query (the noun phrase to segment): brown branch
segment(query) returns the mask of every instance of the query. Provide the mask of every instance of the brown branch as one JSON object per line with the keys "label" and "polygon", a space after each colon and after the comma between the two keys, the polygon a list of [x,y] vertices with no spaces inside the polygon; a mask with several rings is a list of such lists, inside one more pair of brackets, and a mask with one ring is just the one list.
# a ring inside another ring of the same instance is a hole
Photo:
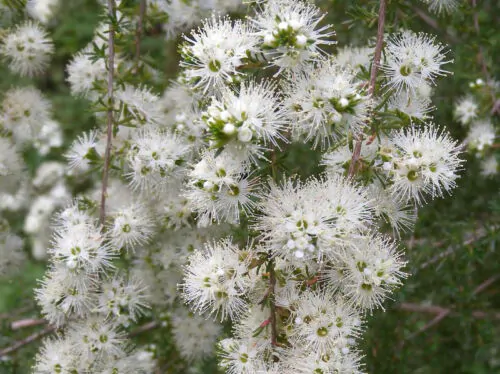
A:
{"label": "brown branch", "polygon": [[46,324],[48,322],[44,319],[21,319],[23,320],[18,320],[11,323],[11,328],[12,330],[16,330],[28,327],[32,327]]}
{"label": "brown branch", "polygon": [[477,286],[473,292],[473,295],[476,295],[482,292],[490,286],[499,279],[500,279],[500,275],[496,275],[489,278],[483,282],[478,286]]}
{"label": "brown branch", "polygon": [[442,31],[446,34],[445,35],[449,40],[450,41],[454,43],[459,43],[460,41],[457,37],[451,34],[440,28],[438,22],[428,14],[421,9],[410,4],[409,4],[413,12],[423,21],[428,25],[438,31]]}
{"label": "brown branch", "polygon": [[140,0],[139,9],[139,16],[137,22],[135,38],[135,61],[134,74],[137,73],[140,61],[141,47],[141,42],[144,31],[144,19],[146,11],[146,0]]}
{"label": "brown branch", "polygon": [[152,321],[150,322],[145,324],[141,326],[130,332],[128,336],[131,337],[133,337],[145,332],[150,331],[160,326],[160,324],[156,321]]}
{"label": "brown branch", "polygon": [[277,339],[277,328],[276,311],[275,294],[276,278],[274,266],[274,260],[271,260],[271,266],[269,278],[269,288],[270,292],[269,296],[270,304],[270,319],[269,317],[271,328],[271,342],[273,346],[278,346]]}
{"label": "brown branch", "polygon": [[[445,315],[440,320],[449,315],[457,315],[457,312],[452,308],[447,308],[440,306],[429,305],[425,305],[410,303],[403,303],[398,306],[399,309],[404,311],[422,313],[438,315]],[[500,319],[500,312],[487,312],[480,310],[475,310],[470,313],[475,318],[480,319],[491,318],[496,319]],[[432,324],[435,325],[437,322]]]}
{"label": "brown branch", "polygon": [[[378,21],[377,40],[372,64],[371,68],[370,81],[368,92],[370,96],[373,96],[376,88],[376,80],[378,69],[379,69],[384,39],[384,29],[386,13],[386,0],[380,0],[380,5],[378,17]],[[348,172],[348,177],[352,178],[356,172],[357,167],[360,157],[363,139],[363,134],[358,134],[352,157]]]}
{"label": "brown branch", "polygon": [[48,326],[42,330],[14,343],[14,344],[4,349],[0,350],[0,357],[3,357],[16,351],[25,346],[42,338],[47,335],[52,333],[57,329],[53,326]]}
{"label": "brown branch", "polygon": [[[115,36],[114,21],[109,23],[108,46],[108,79],[107,96],[108,100],[107,121],[107,139],[106,146],[102,179],[101,198],[100,214],[99,219],[100,223],[104,224],[106,212],[105,208],[110,165],[111,157],[112,137],[114,121],[114,113],[113,115],[114,107],[114,67],[115,47],[114,42]],[[115,0],[108,0],[108,12],[110,17],[114,19],[116,14],[116,7]]]}
{"label": "brown branch", "polygon": [[[486,81],[486,87],[488,90],[492,99],[492,106],[493,106],[491,114],[495,114],[497,110],[497,102],[494,91],[490,86],[491,80],[487,65],[485,58],[485,54],[482,45],[478,43],[478,59],[480,63],[482,71]],[[480,37],[480,31],[478,11],[475,11],[473,16],[474,28],[478,37]],[[477,7],[477,0],[472,0],[472,5],[475,10]]]}
{"label": "brown branch", "polygon": [[[473,243],[482,239],[486,237],[488,233],[486,229],[482,228],[478,233],[473,233],[473,235],[462,243],[458,245],[454,246],[449,246],[445,251],[438,254],[434,256],[430,259],[420,265],[419,270],[424,269],[440,260],[453,254],[458,250],[466,246],[473,244]],[[433,246],[437,247],[443,244],[441,241]]]}

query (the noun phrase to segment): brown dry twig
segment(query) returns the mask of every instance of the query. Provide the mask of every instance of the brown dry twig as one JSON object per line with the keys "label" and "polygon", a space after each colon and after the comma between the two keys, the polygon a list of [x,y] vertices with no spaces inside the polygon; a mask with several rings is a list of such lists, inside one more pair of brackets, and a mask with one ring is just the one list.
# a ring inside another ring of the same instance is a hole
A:
{"label": "brown dry twig", "polygon": [[[370,75],[370,83],[368,91],[369,95],[373,96],[375,91],[377,74],[380,64],[384,38],[384,29],[386,13],[386,0],[380,0],[380,4],[378,18],[377,40]],[[348,172],[348,177],[351,178],[355,175],[357,167],[360,157],[363,139],[363,135],[359,134],[357,138]]]}

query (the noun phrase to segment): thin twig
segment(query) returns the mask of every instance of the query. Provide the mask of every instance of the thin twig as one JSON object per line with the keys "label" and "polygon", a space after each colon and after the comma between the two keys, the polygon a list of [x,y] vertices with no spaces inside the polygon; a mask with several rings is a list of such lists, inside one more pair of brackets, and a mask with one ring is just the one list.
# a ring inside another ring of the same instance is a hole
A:
{"label": "thin twig", "polygon": [[101,224],[104,224],[106,212],[105,208],[109,175],[112,141],[112,134],[114,122],[114,90],[114,64],[115,50],[114,41],[115,37],[114,20],[116,14],[116,9],[115,0],[108,0],[108,9],[109,15],[113,20],[109,25],[108,42],[108,79],[107,96],[108,100],[107,121],[107,138],[102,179],[101,200],[100,215],[99,220]]}
{"label": "thin twig", "polygon": [[271,328],[271,342],[273,346],[278,346],[277,339],[277,325],[276,314],[275,293],[276,277],[275,273],[274,264],[274,260],[271,260],[271,265],[270,269],[269,282],[270,283],[269,288],[270,292],[269,296],[270,304],[270,319],[269,317]]}
{"label": "thin twig", "polygon": [[[438,315],[446,315],[440,319],[440,320],[449,315],[451,316],[459,314],[452,308],[446,308],[441,306],[429,305],[425,305],[410,303],[401,303],[398,307],[399,309],[404,311],[422,313]],[[478,319],[492,318],[493,319],[500,319],[500,312],[488,312],[480,310],[475,310],[471,312],[471,316]],[[436,323],[432,324],[435,325]]]}
{"label": "thin twig", "polygon": [[[444,251],[434,256],[430,259],[420,265],[419,270],[424,269],[433,264],[453,254],[460,249],[484,238],[488,235],[488,231],[483,228],[477,233],[476,233],[462,243],[458,245],[454,246],[450,246]],[[435,247],[441,245],[441,242],[434,245]]]}
{"label": "thin twig", "polygon": [[[478,43],[478,59],[481,65],[482,72],[486,80],[486,86],[491,96],[493,109],[492,110],[492,114],[495,114],[496,110],[496,99],[494,91],[490,86],[491,80],[487,65],[485,58],[484,50],[481,44]],[[480,33],[479,18],[477,10],[477,0],[472,0],[472,5],[475,11],[473,17],[474,26],[477,36],[480,37]]]}
{"label": "thin twig", "polygon": [[23,320],[18,320],[11,323],[11,328],[12,330],[16,330],[28,327],[32,327],[42,325],[47,323],[48,322],[44,319],[21,319]]}
{"label": "thin twig", "polygon": [[139,14],[137,22],[135,38],[135,59],[134,74],[137,73],[140,61],[141,47],[141,42],[144,31],[144,19],[146,11],[146,0],[140,0],[139,9]]}
{"label": "thin twig", "polygon": [[141,326],[130,332],[128,336],[131,337],[133,337],[145,332],[153,330],[158,327],[159,327],[159,323],[156,321],[152,321],[150,322],[145,324]]}
{"label": "thin twig", "polygon": [[16,342],[12,345],[4,349],[0,350],[0,357],[3,357],[14,352],[23,347],[49,334],[53,333],[57,329],[53,326],[49,326],[44,329],[25,338]]}
{"label": "thin twig", "polygon": [[34,306],[33,306],[29,305],[31,306],[26,306],[4,313],[0,314],[0,320],[6,319],[10,319],[17,318],[22,314],[28,311],[30,311],[34,309]]}
{"label": "thin twig", "polygon": [[[377,39],[372,66],[371,65],[370,84],[368,90],[369,95],[373,96],[375,91],[377,74],[379,68],[384,39],[384,29],[386,13],[386,0],[380,0],[380,5],[378,19]],[[352,178],[356,172],[358,162],[360,157],[363,139],[363,135],[359,134],[357,138],[348,172],[348,177]]]}
{"label": "thin twig", "polygon": [[482,292],[490,286],[499,279],[500,279],[500,275],[496,275],[489,278],[483,282],[478,286],[477,286],[473,292],[473,295],[476,295]]}
{"label": "thin twig", "polygon": [[411,5],[410,6],[411,8],[414,13],[423,21],[428,25],[435,29],[436,30],[445,32],[445,36],[452,42],[456,44],[460,42],[460,40],[455,36],[441,29],[437,21],[421,9],[415,6]]}

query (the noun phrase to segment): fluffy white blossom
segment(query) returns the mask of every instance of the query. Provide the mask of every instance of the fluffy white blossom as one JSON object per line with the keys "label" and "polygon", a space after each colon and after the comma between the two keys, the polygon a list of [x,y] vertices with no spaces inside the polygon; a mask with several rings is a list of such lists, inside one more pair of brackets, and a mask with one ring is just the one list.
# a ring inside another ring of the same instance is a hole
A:
{"label": "fluffy white blossom", "polygon": [[484,120],[479,120],[473,122],[470,127],[469,132],[465,140],[469,149],[478,153],[482,152],[493,144],[496,138],[495,129],[490,121]]}
{"label": "fluffy white blossom", "polygon": [[182,285],[183,297],[190,305],[193,310],[202,313],[213,314],[221,320],[228,318],[235,320],[246,310],[247,306],[245,295],[249,287],[249,279],[243,275],[248,271],[248,264],[240,258],[239,248],[226,239],[217,243],[209,244],[203,249],[199,249],[189,258],[189,262],[185,269],[185,279]]}
{"label": "fluffy white blossom", "polygon": [[410,31],[405,31],[400,33],[390,35],[387,41],[387,47],[385,48],[386,58],[385,64],[382,67],[387,80],[386,86],[398,92],[404,90],[413,94],[422,84],[427,83],[434,84],[437,77],[450,73],[442,67],[453,60],[447,60],[447,51],[445,47],[435,41],[435,36],[423,33],[414,33]]}
{"label": "fluffy white blossom", "polygon": [[303,293],[291,317],[293,321],[290,338],[296,347],[300,347],[305,352],[309,351],[314,353],[317,358],[327,355],[335,350],[339,350],[349,345],[350,340],[360,335],[362,319],[356,310],[350,306],[341,298],[335,298],[326,292],[317,292],[307,291]]}
{"label": "fluffy white blossom", "polygon": [[169,185],[175,183],[176,179],[182,177],[185,167],[185,158],[189,151],[189,146],[181,141],[177,135],[153,126],[148,126],[135,134],[134,139],[132,139],[130,148],[127,158],[130,170],[126,175],[129,180],[132,187],[143,191],[161,191],[167,189]]}
{"label": "fluffy white blossom", "polygon": [[458,173],[461,168],[462,161],[459,157],[461,147],[445,132],[434,125],[430,124],[420,128],[412,128],[408,130],[401,130],[392,135],[391,141],[396,150],[394,155],[384,154],[385,149],[381,148],[382,168],[384,172],[390,176],[392,182],[391,193],[398,199],[404,201],[414,200],[417,204],[421,205],[427,195],[442,197],[444,192],[449,193],[456,185],[456,181],[459,177]]}
{"label": "fluffy white blossom", "polygon": [[222,326],[218,323],[214,321],[208,320],[202,316],[198,316],[188,312],[185,308],[177,309],[172,318],[173,332],[181,356],[190,361],[201,359],[208,357],[213,353],[215,344],[218,338],[222,333]]}
{"label": "fluffy white blossom", "polygon": [[469,96],[465,96],[458,101],[455,106],[455,115],[456,117],[462,125],[468,125],[471,121],[477,119],[479,112],[478,114],[479,107],[477,103],[473,97]]}
{"label": "fluffy white blossom", "polygon": [[33,18],[46,25],[51,21],[54,16],[54,14],[58,9],[60,5],[60,0],[28,0],[26,4],[26,8],[29,15]]}
{"label": "fluffy white blossom", "polygon": [[319,26],[324,16],[317,7],[304,1],[270,0],[264,4],[251,21],[256,29],[255,33],[258,37],[261,48],[268,62],[282,70],[297,72],[302,71],[310,62],[319,60],[323,53],[321,46],[336,43],[329,38],[335,34],[331,29],[331,25]]}
{"label": "fluffy white blossom", "polygon": [[239,153],[247,153],[252,157],[259,156],[260,147],[250,147],[255,144],[263,146],[270,145],[277,145],[278,138],[284,140],[282,133],[285,127],[283,108],[281,107],[273,85],[268,82],[260,83],[251,82],[247,84],[243,83],[237,92],[223,88],[221,98],[213,97],[211,103],[202,117],[208,128],[209,138],[216,147],[222,147],[229,143],[232,148]]}
{"label": "fluffy white blossom", "polygon": [[365,192],[339,177],[323,180],[312,180],[305,184],[289,180],[281,187],[271,184],[268,192],[260,206],[262,214],[257,220],[256,228],[262,232],[265,247],[269,249],[272,254],[289,260],[298,259],[306,260],[311,259],[334,258],[340,254],[344,246],[348,246],[354,236],[365,229],[366,225],[370,223],[372,215],[369,201]]}
{"label": "fluffy white blossom", "polygon": [[11,234],[5,226],[3,219],[0,223],[0,277],[13,273],[21,269],[26,259],[24,251],[23,252],[24,243],[23,239],[16,235]]}
{"label": "fluffy white blossom", "polygon": [[72,60],[69,63],[66,68],[68,75],[67,80],[70,85],[71,91],[74,95],[80,95],[90,97],[92,98],[95,94],[91,93],[95,83],[106,81],[107,73],[104,59],[98,59],[94,62],[91,58],[92,49],[88,47],[74,55]]}
{"label": "fluffy white blossom", "polygon": [[247,26],[240,21],[232,21],[227,18],[217,18],[213,17],[204,22],[202,28],[185,37],[186,41],[181,48],[181,64],[184,68],[184,74],[191,85],[202,88],[205,92],[215,86],[221,86],[234,80],[240,73],[237,69],[244,64],[249,54],[255,49],[256,39],[249,31]]}
{"label": "fluffy white blossom", "polygon": [[11,132],[16,143],[20,144],[30,142],[39,132],[44,124],[50,121],[51,109],[51,104],[42,94],[39,90],[33,87],[24,87],[22,88],[13,88],[7,91],[1,104],[0,115],[4,127],[7,131]]}
{"label": "fluffy white blossom", "polygon": [[151,237],[154,231],[154,223],[153,219],[148,211],[148,207],[139,203],[133,203],[121,209],[111,212],[111,221],[108,228],[108,234],[110,237],[111,244],[117,249],[124,248],[133,250],[137,246],[146,243]]}
{"label": "fluffy white blossom", "polygon": [[195,164],[189,174],[189,180],[185,195],[189,202],[191,209],[198,214],[197,218],[200,226],[206,226],[211,222],[227,221],[231,223],[239,222],[240,211],[249,212],[256,205],[254,200],[258,195],[255,186],[256,182],[248,177],[248,164],[236,158],[230,153],[224,151],[218,155],[213,151],[206,151],[199,162]]}
{"label": "fluffy white blossom", "polygon": [[288,96],[285,103],[295,136],[304,136],[307,141],[312,140],[315,146],[320,145],[324,148],[328,146],[334,141],[347,135],[348,131],[359,133],[367,119],[367,112],[369,108],[369,100],[361,84],[355,77],[355,73],[348,68],[342,68],[331,60],[312,67],[304,74],[292,78],[286,90]]}
{"label": "fluffy white blossom", "polygon": [[401,270],[407,263],[402,259],[402,255],[393,241],[380,235],[361,237],[354,242],[352,247],[349,251],[345,251],[340,261],[335,263],[323,273],[328,285],[334,289],[340,289],[350,303],[358,308],[370,310],[381,307],[384,300],[393,290],[401,285],[401,280],[407,275]]}
{"label": "fluffy white blossom", "polygon": [[9,62],[9,68],[14,72],[24,76],[31,76],[38,75],[43,72],[49,63],[54,50],[54,46],[52,41],[48,36],[45,30],[36,23],[28,21],[19,25],[10,33],[3,37],[0,47],[0,52]]}

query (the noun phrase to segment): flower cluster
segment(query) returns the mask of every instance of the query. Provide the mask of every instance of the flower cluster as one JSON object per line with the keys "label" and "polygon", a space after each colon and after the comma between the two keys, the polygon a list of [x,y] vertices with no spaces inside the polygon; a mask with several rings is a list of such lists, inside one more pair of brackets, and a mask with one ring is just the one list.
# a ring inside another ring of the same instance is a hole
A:
{"label": "flower cluster", "polygon": [[[25,182],[20,150],[32,144],[43,155],[62,145],[59,125],[52,118],[50,102],[35,88],[14,88],[6,92],[0,107],[0,121],[6,137],[0,138],[0,205],[0,210],[29,205],[22,198],[22,186],[36,192],[23,225],[37,258],[49,255],[49,267],[35,294],[45,320],[59,329],[56,337],[46,338],[33,366],[36,373],[152,373],[155,364],[154,347],[133,349],[127,340],[134,326],[144,320],[171,331],[179,356],[189,363],[206,358],[216,349],[221,368],[230,374],[299,373],[362,373],[362,353],[358,345],[363,336],[365,315],[380,308],[407,276],[399,236],[413,227],[417,209],[432,198],[443,197],[455,188],[462,166],[459,144],[441,127],[432,123],[432,88],[440,77],[447,75],[448,51],[431,35],[404,30],[387,36],[383,52],[370,46],[345,47],[330,55],[335,33],[320,8],[304,0],[272,0],[251,2],[246,18],[238,20],[212,12],[241,10],[240,1],[148,0],[140,13],[128,2],[108,2],[108,23],[99,24],[91,42],[75,54],[65,69],[71,94],[87,100],[95,112],[95,128],[78,135],[64,153],[67,163],[43,162],[30,184]],[[43,72],[54,49],[42,27],[31,21],[16,27],[2,39],[0,50],[14,72],[30,76]],[[167,87],[162,87],[164,75],[140,55],[141,27],[150,27],[161,24],[168,37],[199,23],[200,27],[182,36],[178,77]],[[479,154],[491,148],[495,137],[473,96],[466,96],[457,106],[457,118],[465,125],[472,124],[467,145]],[[49,24],[59,1],[28,1],[29,14],[43,24]],[[298,161],[289,166],[293,146],[319,154],[313,175],[306,175]],[[21,241],[1,229],[0,242],[13,254],[0,264],[20,261]],[[138,54],[132,56],[127,46],[133,36]],[[232,322],[231,337],[224,333],[224,322]]]}
{"label": "flower cluster", "polygon": [[498,83],[492,81],[488,82],[484,82],[480,77],[474,81],[470,82],[469,86],[470,92],[456,101],[455,106],[455,117],[460,124],[467,129],[468,133],[465,141],[468,151],[481,161],[481,173],[486,177],[492,178],[496,176],[500,170],[498,158],[498,152],[495,152],[495,145],[498,138],[498,128],[495,127],[493,117],[498,108],[494,108],[497,104],[500,90],[499,89]]}

